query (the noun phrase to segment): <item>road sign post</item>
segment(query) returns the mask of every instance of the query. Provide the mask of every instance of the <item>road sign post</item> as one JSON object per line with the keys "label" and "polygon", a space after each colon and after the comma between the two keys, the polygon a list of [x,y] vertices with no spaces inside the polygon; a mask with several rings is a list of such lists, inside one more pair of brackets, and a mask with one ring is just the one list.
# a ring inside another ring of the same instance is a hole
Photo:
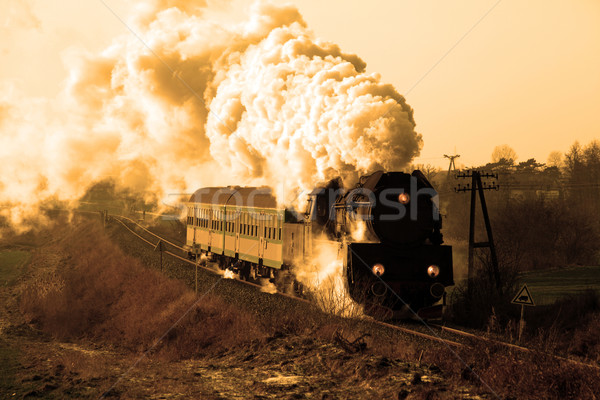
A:
{"label": "road sign post", "polygon": [[525,328],[524,311],[524,305],[521,305],[521,311],[519,325],[519,329],[518,340],[520,343],[522,335]]}
{"label": "road sign post", "polygon": [[525,328],[524,309],[525,306],[535,306],[533,299],[526,284],[525,283],[510,303],[522,306],[521,307],[521,312],[520,316],[519,329],[518,340],[521,341],[522,334]]}

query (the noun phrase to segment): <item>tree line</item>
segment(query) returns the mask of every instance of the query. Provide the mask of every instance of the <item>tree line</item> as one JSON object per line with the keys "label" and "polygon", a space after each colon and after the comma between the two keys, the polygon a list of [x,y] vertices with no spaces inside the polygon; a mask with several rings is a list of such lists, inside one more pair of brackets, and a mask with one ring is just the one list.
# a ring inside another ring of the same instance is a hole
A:
{"label": "tree line", "polygon": [[[551,153],[546,163],[537,162],[533,157],[518,163],[515,151],[506,145],[496,147],[492,153],[491,162],[481,166],[470,168],[497,174],[498,178],[489,180],[499,186],[498,191],[486,191],[486,197],[499,258],[504,267],[521,271],[533,269],[553,268],[571,265],[600,265],[600,142],[595,140],[586,145],[575,142],[565,153],[557,152]],[[416,166],[424,171],[440,192],[442,213],[444,217],[444,230],[447,241],[457,243],[464,242],[468,237],[469,206],[470,196],[453,191],[458,182],[453,175],[432,167]],[[485,233],[480,213],[477,217],[476,231],[481,234]]]}

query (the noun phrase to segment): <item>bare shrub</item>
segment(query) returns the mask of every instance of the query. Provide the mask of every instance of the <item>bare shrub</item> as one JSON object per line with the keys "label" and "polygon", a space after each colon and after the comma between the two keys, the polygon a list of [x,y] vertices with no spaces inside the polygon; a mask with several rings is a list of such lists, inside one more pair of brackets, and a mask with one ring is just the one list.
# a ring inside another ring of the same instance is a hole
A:
{"label": "bare shrub", "polygon": [[588,319],[587,323],[582,324],[581,328],[574,331],[569,345],[568,352],[590,360],[600,364],[600,339],[599,335],[600,331],[600,313],[596,313]]}
{"label": "bare shrub", "polygon": [[171,359],[181,359],[195,356],[219,353],[234,348],[262,341],[266,335],[254,318],[231,305],[216,297],[210,297],[201,303],[194,306],[181,322],[173,327],[167,334],[164,348],[161,350],[161,354]]}
{"label": "bare shrub", "polygon": [[351,298],[347,288],[340,276],[329,276],[322,282],[318,288],[307,291],[307,297],[320,309],[324,312],[332,315],[350,318],[354,318],[363,316],[363,310],[361,305],[357,303]]}
{"label": "bare shrub", "polygon": [[594,398],[600,389],[600,370],[583,366],[579,366],[559,360],[547,354],[534,352],[530,353],[516,352],[494,344],[478,343],[477,346],[457,350],[458,358],[444,349],[427,352],[423,362],[435,364],[448,374],[448,378],[458,384],[467,382],[475,384],[485,392],[493,391],[502,398],[535,399],[575,399]]}
{"label": "bare shrub", "polygon": [[571,331],[582,326],[588,319],[590,314],[600,311],[600,295],[597,291],[589,289],[578,294],[572,294],[556,301],[553,305],[537,307],[529,313],[529,321],[537,326],[546,328],[554,325],[559,331]]}
{"label": "bare shrub", "polygon": [[527,197],[508,201],[493,215],[492,223],[494,228],[494,233],[501,262],[513,263],[520,266],[521,270],[557,267],[572,264],[593,264],[598,262],[600,255],[598,251],[597,244],[600,239],[600,231],[597,225],[597,217],[587,209],[572,201],[559,199],[553,200]]}
{"label": "bare shrub", "polygon": [[497,286],[491,261],[488,255],[479,258],[480,267],[472,280],[470,290],[466,281],[456,286],[451,295],[448,310],[451,319],[461,325],[496,330],[500,329],[507,324],[514,313],[510,303],[517,284],[517,274],[514,265],[501,265],[499,269],[500,277],[500,290]]}
{"label": "bare shrub", "polygon": [[530,341],[532,345],[534,344],[540,349],[574,355],[594,361],[600,361],[600,338],[598,334],[600,330],[600,294],[592,290],[588,290],[576,295],[571,295],[557,301],[553,305],[537,307],[529,312],[527,319],[530,330],[537,329],[537,335],[534,335]]}
{"label": "bare shrub", "polygon": [[264,335],[248,315],[217,298],[207,295],[199,299],[180,281],[170,279],[155,271],[143,267],[138,260],[127,256],[106,236],[100,226],[83,222],[59,244],[68,257],[67,265],[57,271],[54,279],[46,290],[40,290],[39,283],[44,281],[35,280],[22,292],[20,306],[26,318],[60,339],[71,339],[86,338],[108,342],[135,350],[146,350],[164,336],[163,351],[173,351],[172,357],[188,357],[202,353],[208,348],[217,351],[256,339]]}

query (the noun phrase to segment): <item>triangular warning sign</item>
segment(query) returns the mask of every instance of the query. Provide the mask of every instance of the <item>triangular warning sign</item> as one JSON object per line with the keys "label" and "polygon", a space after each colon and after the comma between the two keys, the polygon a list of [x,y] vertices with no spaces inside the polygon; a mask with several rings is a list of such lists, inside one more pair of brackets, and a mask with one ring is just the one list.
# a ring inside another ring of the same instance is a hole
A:
{"label": "triangular warning sign", "polygon": [[535,306],[535,304],[526,284],[525,283],[518,293],[513,299],[511,302],[513,304]]}

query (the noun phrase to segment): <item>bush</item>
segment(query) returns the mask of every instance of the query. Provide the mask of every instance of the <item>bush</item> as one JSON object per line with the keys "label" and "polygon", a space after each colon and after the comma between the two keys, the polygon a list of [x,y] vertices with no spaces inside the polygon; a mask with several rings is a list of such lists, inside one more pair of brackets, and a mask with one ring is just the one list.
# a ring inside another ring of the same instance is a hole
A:
{"label": "bush", "polygon": [[500,280],[500,288],[498,289],[496,282],[491,259],[486,255],[478,260],[479,268],[475,267],[476,271],[470,291],[466,281],[456,286],[450,297],[448,311],[452,320],[460,325],[481,328],[487,327],[490,322],[494,327],[504,326],[508,323],[515,312],[514,306],[510,304],[513,295],[516,291],[518,283],[516,266],[507,264],[499,266]]}
{"label": "bush", "polygon": [[120,249],[107,238],[99,224],[84,224],[80,223],[75,230],[59,243],[56,251],[64,253],[64,265],[50,273],[44,271],[43,278],[33,280],[23,292],[20,301],[21,310],[29,321],[37,324],[45,331],[60,339],[87,339],[103,341],[135,350],[146,350],[164,335],[163,352],[177,358],[189,357],[211,351],[219,351],[264,337],[264,333],[250,316],[214,296],[208,295],[199,298],[180,281],[170,279],[156,271],[144,268],[139,261],[122,253]]}
{"label": "bush", "polygon": [[525,198],[516,200],[507,201],[504,206],[496,211],[491,219],[499,255],[511,256],[499,259],[506,262],[519,264],[522,270],[556,267],[572,264],[596,264],[599,256],[597,244],[600,239],[600,231],[596,220],[597,216],[591,214],[585,209],[565,200],[547,200],[536,198]]}
{"label": "bush", "polygon": [[[588,290],[576,295],[571,295],[556,301],[553,305],[543,306],[538,306],[528,311],[527,316],[528,331],[532,335],[531,344],[548,351],[557,351],[564,354],[570,354],[600,362],[600,338],[598,334],[600,330],[600,294],[592,290]],[[537,331],[537,335],[533,334]]]}

